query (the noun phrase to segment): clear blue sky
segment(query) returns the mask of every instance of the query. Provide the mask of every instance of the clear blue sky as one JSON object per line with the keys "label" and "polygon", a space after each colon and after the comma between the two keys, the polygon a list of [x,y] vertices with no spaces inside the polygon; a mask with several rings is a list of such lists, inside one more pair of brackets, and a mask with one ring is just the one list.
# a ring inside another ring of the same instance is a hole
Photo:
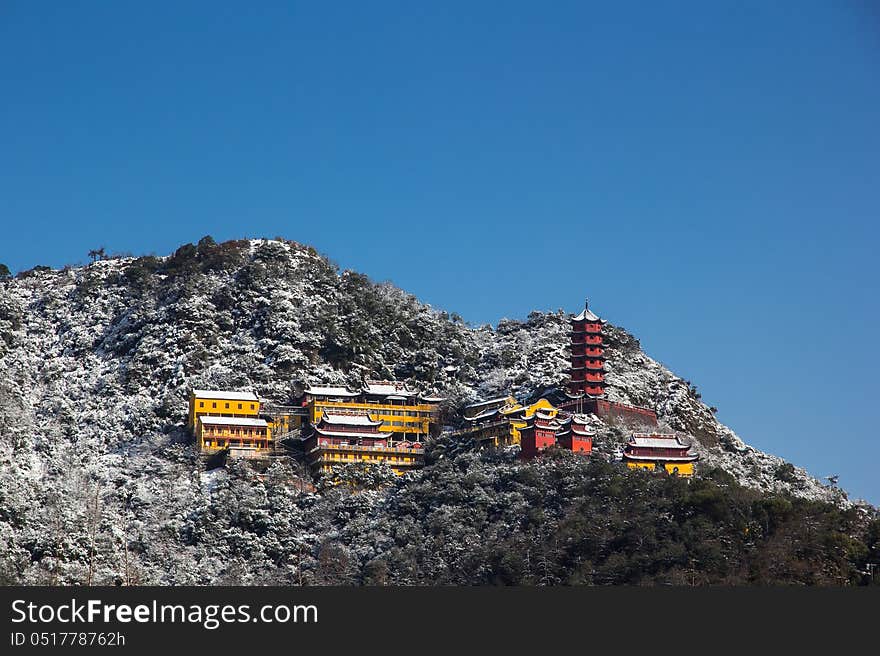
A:
{"label": "clear blue sky", "polygon": [[87,250],[104,244],[108,251],[163,254],[209,233],[217,239],[279,235],[315,246],[345,267],[391,280],[435,306],[457,311],[473,324],[526,315],[532,309],[579,309],[586,294],[599,314],[637,334],[647,352],[696,384],[721,417],[751,444],[790,459],[820,476],[837,472],[852,494],[880,503],[878,412],[878,209],[880,202],[880,11],[869,2],[459,3],[338,3],[108,2],[40,3],[7,0],[0,4],[0,260],[13,270],[86,261]]}

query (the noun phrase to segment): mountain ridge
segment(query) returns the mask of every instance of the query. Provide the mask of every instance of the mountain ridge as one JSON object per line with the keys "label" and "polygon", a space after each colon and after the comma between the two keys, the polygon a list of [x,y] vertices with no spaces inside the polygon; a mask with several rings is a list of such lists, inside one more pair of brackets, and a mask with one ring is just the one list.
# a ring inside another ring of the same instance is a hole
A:
{"label": "mountain ridge", "polygon": [[[0,493],[9,507],[0,521],[0,539],[22,572],[32,571],[35,562],[64,579],[66,570],[82,572],[90,503],[103,507],[97,524],[108,523],[102,539],[119,541],[120,526],[138,522],[148,551],[156,558],[152,521],[180,532],[200,512],[215,512],[213,490],[226,473],[203,472],[186,429],[186,392],[191,388],[256,388],[263,397],[281,403],[292,399],[297,382],[356,384],[365,377],[411,380],[450,398],[450,407],[511,392],[522,398],[565,381],[569,314],[532,312],[525,320],[501,320],[497,326],[470,327],[459,317],[426,305],[389,283],[375,283],[357,272],[343,271],[312,248],[291,241],[252,239],[218,243],[207,237],[195,245],[186,243],[171,255],[115,258],[58,270],[35,269],[0,282],[0,457],[3,466]],[[739,484],[768,495],[787,494],[849,510],[854,505],[839,488],[823,485],[803,470],[750,446],[715,418],[690,385],[641,351],[639,341],[619,326],[607,326],[609,399],[656,408],[662,426],[691,435],[706,473],[720,468]],[[626,435],[619,426],[600,426],[596,453],[612,458]],[[68,524],[76,527],[74,543],[57,546],[53,531]],[[167,518],[156,505],[161,498],[169,505]],[[176,563],[169,541],[163,555]],[[33,506],[46,509],[46,517],[34,515]]]}

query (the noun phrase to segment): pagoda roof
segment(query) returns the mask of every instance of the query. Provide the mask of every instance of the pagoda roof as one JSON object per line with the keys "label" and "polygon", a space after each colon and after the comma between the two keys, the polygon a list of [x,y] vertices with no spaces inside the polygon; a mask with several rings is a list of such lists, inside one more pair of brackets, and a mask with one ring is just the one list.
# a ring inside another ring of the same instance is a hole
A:
{"label": "pagoda roof", "polygon": [[589,310],[588,303],[589,302],[585,302],[585,306],[583,311],[577,315],[574,316],[572,320],[575,321],[594,321],[602,323],[605,323],[605,321],[601,319],[595,314]]}
{"label": "pagoda roof", "polygon": [[209,390],[193,389],[192,394],[197,398],[223,400],[248,401],[258,402],[259,400],[256,394],[251,391],[235,391],[213,390]]}
{"label": "pagoda roof", "polygon": [[208,415],[202,415],[197,419],[206,425],[227,425],[238,426],[261,427],[267,427],[267,422],[262,419],[258,419],[238,417],[227,417]]}
{"label": "pagoda roof", "polygon": [[444,397],[433,395],[423,395],[419,398],[423,401],[429,403],[441,403],[447,399]]}
{"label": "pagoda roof", "polygon": [[580,430],[572,425],[571,432],[577,435],[587,437],[592,437],[596,434],[592,429]]}

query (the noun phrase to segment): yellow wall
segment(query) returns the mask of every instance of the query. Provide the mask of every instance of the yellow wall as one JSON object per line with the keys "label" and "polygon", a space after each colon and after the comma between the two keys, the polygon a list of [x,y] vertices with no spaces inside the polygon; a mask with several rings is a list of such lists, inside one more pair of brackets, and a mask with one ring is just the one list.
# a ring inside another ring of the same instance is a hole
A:
{"label": "yellow wall", "polygon": [[229,399],[211,399],[197,398],[191,394],[189,409],[189,427],[194,430],[197,416],[205,415],[247,417],[258,417],[260,409],[259,401],[245,401]]}
{"label": "yellow wall", "polygon": [[[246,447],[261,442],[267,446],[260,446],[260,450],[270,450],[272,446],[271,441],[271,427],[265,427],[266,435],[247,434],[247,430],[256,432],[260,428],[239,426],[212,426],[214,432],[209,434],[206,426],[199,421],[196,429],[196,439],[200,449],[204,452],[214,452],[229,446],[239,446]],[[221,446],[217,444],[217,440],[225,440],[225,444]],[[230,444],[230,440],[236,440],[240,444]]]}
{"label": "yellow wall", "polygon": [[400,474],[413,467],[420,466],[420,459],[417,454],[405,453],[369,453],[347,450],[337,451],[322,447],[319,463],[321,471],[329,472],[334,464],[350,464],[354,463],[377,464],[384,462],[389,465],[396,474]]}
{"label": "yellow wall", "polygon": [[[543,410],[547,414],[553,417],[557,415],[558,409],[554,406],[545,398],[542,398],[531,405],[525,408],[525,416],[530,417],[534,415],[536,411]],[[528,422],[516,420],[511,420],[510,438],[504,445],[521,444],[521,435],[520,430],[526,426]],[[518,404],[516,406],[500,411],[501,414],[510,414],[522,410],[524,407]]]}
{"label": "yellow wall", "polygon": [[[673,474],[676,467],[678,468],[677,476],[692,476],[694,473],[694,462],[688,462],[686,463],[664,463],[664,467],[668,474]],[[645,462],[627,461],[627,467],[634,469],[640,469],[655,470],[655,462]]]}
{"label": "yellow wall", "polygon": [[[376,421],[380,420],[384,422],[378,429],[382,432],[395,432],[411,434],[421,437],[429,434],[431,422],[435,421],[437,406],[427,404],[398,405],[314,400],[308,404],[309,420],[314,424],[320,420],[323,409],[354,410],[367,410],[371,418]],[[407,425],[393,425],[396,421]]]}

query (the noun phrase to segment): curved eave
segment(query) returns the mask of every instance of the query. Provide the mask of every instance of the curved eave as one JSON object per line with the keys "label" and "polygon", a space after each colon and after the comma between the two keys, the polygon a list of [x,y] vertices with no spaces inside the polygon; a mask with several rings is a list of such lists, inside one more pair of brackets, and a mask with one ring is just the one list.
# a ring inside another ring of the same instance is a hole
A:
{"label": "curved eave", "polygon": [[374,433],[349,432],[343,431],[332,431],[315,427],[313,435],[315,434],[327,437],[350,439],[364,439],[383,440],[387,439],[387,433],[378,432]]}

